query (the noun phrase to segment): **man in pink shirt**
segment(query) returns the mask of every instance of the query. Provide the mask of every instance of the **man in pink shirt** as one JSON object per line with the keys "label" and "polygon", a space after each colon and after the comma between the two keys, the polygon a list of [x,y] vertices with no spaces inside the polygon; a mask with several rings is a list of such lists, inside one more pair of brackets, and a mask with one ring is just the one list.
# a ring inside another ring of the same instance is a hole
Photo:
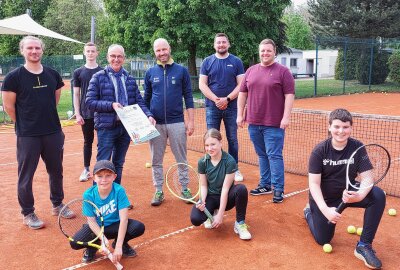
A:
{"label": "man in pink shirt", "polygon": [[272,187],[274,192],[273,203],[280,203],[283,201],[284,183],[284,168],[282,152],[284,141],[285,128],[289,126],[291,110],[293,105],[295,89],[293,76],[288,68],[280,64],[275,62],[276,50],[276,46],[273,40],[269,39],[264,39],[259,46],[260,63],[253,66],[248,69],[242,82],[238,99],[238,108],[237,123],[239,127],[243,127],[245,121],[249,123],[248,131],[256,152],[259,157],[260,179],[258,187],[250,191],[250,195],[260,195],[272,193]]}

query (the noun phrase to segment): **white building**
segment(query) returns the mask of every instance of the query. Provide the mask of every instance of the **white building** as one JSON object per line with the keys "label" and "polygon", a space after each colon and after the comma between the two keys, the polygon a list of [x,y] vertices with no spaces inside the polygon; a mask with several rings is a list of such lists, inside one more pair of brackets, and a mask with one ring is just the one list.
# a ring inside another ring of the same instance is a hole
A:
{"label": "white building", "polygon": [[[290,54],[286,53],[278,54],[275,61],[289,68],[291,71],[294,77],[298,77],[311,76],[316,73],[316,50],[307,50],[303,51],[296,49],[291,49],[292,53]],[[333,77],[335,72],[335,67],[338,51],[336,50],[318,50],[318,77]]]}

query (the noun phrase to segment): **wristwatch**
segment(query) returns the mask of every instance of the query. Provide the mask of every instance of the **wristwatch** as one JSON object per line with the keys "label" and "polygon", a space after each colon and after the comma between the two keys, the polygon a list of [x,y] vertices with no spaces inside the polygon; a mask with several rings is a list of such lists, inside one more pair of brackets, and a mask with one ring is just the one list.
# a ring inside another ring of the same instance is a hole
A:
{"label": "wristwatch", "polygon": [[228,95],[226,98],[227,98],[228,104],[231,100],[231,99]]}

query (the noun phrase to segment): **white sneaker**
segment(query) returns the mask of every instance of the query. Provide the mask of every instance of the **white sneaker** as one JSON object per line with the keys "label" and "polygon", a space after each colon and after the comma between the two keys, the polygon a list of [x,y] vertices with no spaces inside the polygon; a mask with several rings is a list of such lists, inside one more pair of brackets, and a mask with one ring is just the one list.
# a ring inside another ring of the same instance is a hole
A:
{"label": "white sneaker", "polygon": [[244,223],[245,224],[238,224],[235,220],[234,228],[234,232],[239,235],[240,239],[245,240],[250,240],[252,237],[249,231],[248,230],[249,226],[248,225]]}
{"label": "white sneaker", "polygon": [[244,180],[244,178],[240,171],[238,169],[235,173],[235,175],[234,180],[238,182],[240,182]]}
{"label": "white sneaker", "polygon": [[212,224],[210,219],[207,219],[203,224],[205,229],[212,229]]}
{"label": "white sneaker", "polygon": [[90,171],[89,171],[85,169],[84,169],[81,174],[79,178],[80,183],[81,182],[85,182],[89,180],[90,176]]}
{"label": "white sneaker", "polygon": [[[205,229],[212,229],[212,223],[210,219],[207,219],[203,224]],[[218,213],[218,209],[216,209],[217,210],[214,210],[213,216],[215,219],[215,217]]]}

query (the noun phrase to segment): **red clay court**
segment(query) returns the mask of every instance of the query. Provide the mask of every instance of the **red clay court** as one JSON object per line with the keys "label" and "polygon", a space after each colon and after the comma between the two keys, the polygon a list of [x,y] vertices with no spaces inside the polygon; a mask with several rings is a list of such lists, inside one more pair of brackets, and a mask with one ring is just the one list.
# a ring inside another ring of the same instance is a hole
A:
{"label": "red clay court", "polygon": [[[253,238],[249,241],[240,240],[233,230],[235,211],[226,212],[223,226],[215,230],[207,230],[202,227],[192,227],[189,218],[191,206],[176,199],[165,189],[166,199],[160,207],[149,206],[154,190],[151,179],[151,169],[145,168],[145,163],[150,161],[150,152],[147,144],[130,146],[124,169],[122,183],[135,207],[129,213],[130,217],[140,220],[146,225],[146,231],[144,235],[130,242],[135,248],[138,254],[137,258],[121,259],[125,269],[284,269],[367,269],[362,262],[354,257],[353,252],[359,236],[346,233],[347,225],[362,226],[362,210],[347,208],[341,221],[337,226],[336,234],[332,242],[333,252],[329,254],[323,252],[322,247],[315,243],[303,217],[303,209],[308,197],[308,182],[305,176],[286,173],[285,200],[282,204],[272,204],[272,195],[256,196],[249,196],[249,201],[246,220]],[[35,205],[38,216],[46,222],[46,228],[34,232],[23,225],[16,194],[17,186],[16,138],[12,128],[0,127],[0,178],[2,182],[0,201],[1,207],[0,231],[3,254],[0,258],[0,269],[114,269],[110,261],[102,259],[89,265],[81,265],[82,251],[75,251],[70,248],[68,241],[59,230],[56,217],[50,215],[51,209],[47,174],[43,162],[40,162],[34,180]],[[400,94],[371,93],[343,96],[296,100],[295,108],[330,110],[339,107],[343,107],[357,113],[378,114],[400,116]],[[82,147],[83,141],[80,127],[76,125],[65,126],[64,179],[65,202],[80,196],[91,184],[90,182],[80,183],[78,179],[83,163]],[[400,214],[394,217],[387,214],[388,208],[394,208],[400,211],[400,198],[388,195],[386,209],[374,243],[374,248],[382,261],[385,270],[399,269],[400,248],[399,243]],[[240,168],[245,177],[244,183],[249,190],[258,184],[258,167],[249,164],[241,163]],[[188,155],[189,163],[195,166],[202,153],[189,151]],[[167,148],[165,168],[174,163],[171,151]],[[202,135],[201,127],[205,123],[196,123],[197,132],[191,140],[198,140]],[[298,150],[304,155],[310,154],[300,146]],[[399,134],[394,134],[395,140],[399,140]],[[239,141],[239,148],[246,142]],[[96,153],[91,161],[93,167]],[[306,136],[299,132],[296,136]],[[353,128],[357,131],[357,123]],[[291,157],[285,155],[285,160]]]}

